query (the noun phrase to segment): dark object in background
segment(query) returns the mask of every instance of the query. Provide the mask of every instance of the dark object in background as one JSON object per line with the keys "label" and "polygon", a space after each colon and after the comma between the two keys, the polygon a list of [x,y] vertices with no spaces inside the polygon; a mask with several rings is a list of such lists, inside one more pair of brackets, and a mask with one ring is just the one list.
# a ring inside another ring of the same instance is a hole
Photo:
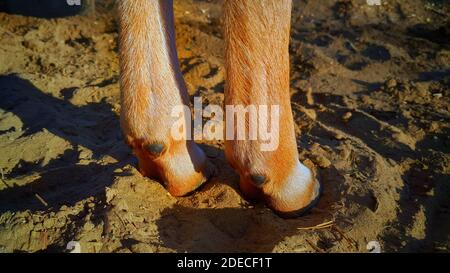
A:
{"label": "dark object in background", "polygon": [[429,40],[429,41],[440,44],[450,44],[450,23],[449,21],[446,25],[438,26],[437,27],[432,25],[433,24],[418,24],[414,26],[408,28],[408,33],[413,36],[418,37]]}
{"label": "dark object in background", "polygon": [[14,14],[26,16],[30,16],[42,18],[56,18],[60,17],[73,16],[82,13],[86,13],[90,12],[94,10],[94,0],[79,0],[80,5],[69,5],[70,2],[76,2],[78,1],[64,0],[0,0],[0,12],[5,12],[10,14]]}

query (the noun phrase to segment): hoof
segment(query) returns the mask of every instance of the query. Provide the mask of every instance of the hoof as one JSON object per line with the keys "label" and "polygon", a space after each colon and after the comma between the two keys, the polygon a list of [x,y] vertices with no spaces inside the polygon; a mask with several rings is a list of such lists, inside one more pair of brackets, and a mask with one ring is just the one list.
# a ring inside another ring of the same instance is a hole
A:
{"label": "hoof", "polygon": [[293,218],[302,216],[306,214],[317,205],[323,189],[317,178],[313,175],[312,171],[298,161],[287,176],[285,175],[281,178],[277,177],[274,171],[269,179],[267,175],[255,174],[250,174],[247,176],[241,176],[240,186],[241,190],[246,198],[252,200],[262,200],[278,215],[283,218]]}
{"label": "hoof", "polygon": [[166,145],[159,143],[152,143],[148,144],[134,145],[134,151],[139,161],[139,170],[143,176],[149,177],[161,181],[169,193],[175,197],[185,196],[193,192],[203,184],[211,177],[213,173],[204,153],[193,141],[186,142],[173,142]]}
{"label": "hoof", "polygon": [[287,212],[275,211],[276,214],[281,217],[287,219],[289,219],[301,217],[306,215],[315,207],[316,207],[319,202],[321,196],[323,192],[323,185],[317,179],[317,183],[319,188],[318,190],[319,192],[316,197],[310,204],[303,208],[299,209],[295,211]]}
{"label": "hoof", "polygon": [[279,187],[274,187],[274,191],[266,197],[269,206],[274,210],[276,214],[283,218],[294,218],[303,216],[309,212],[318,204],[321,195],[323,191],[323,187],[319,181],[314,175],[312,171],[299,162],[298,163],[285,182]]}

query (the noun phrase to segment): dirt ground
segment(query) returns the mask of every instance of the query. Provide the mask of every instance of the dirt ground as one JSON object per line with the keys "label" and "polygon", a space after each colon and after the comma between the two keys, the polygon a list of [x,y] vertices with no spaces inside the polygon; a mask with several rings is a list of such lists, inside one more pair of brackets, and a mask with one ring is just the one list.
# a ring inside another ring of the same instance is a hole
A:
{"label": "dirt ground", "polygon": [[[450,5],[448,1],[390,0],[379,6],[371,6],[364,0],[294,1],[291,42],[291,89],[300,160],[317,169],[326,190],[317,208],[302,218],[285,220],[278,217],[262,204],[253,204],[243,199],[238,188],[238,177],[224,159],[223,142],[204,142],[202,147],[218,170],[217,174],[195,194],[182,198],[170,197],[159,182],[141,176],[136,169],[136,160],[122,140],[118,119],[119,103],[117,26],[112,1],[97,1],[95,17],[83,16],[48,19],[0,13],[0,252],[64,252],[69,241],[79,241],[83,252],[367,252],[366,245],[377,240],[384,252],[450,252],[450,102]],[[177,44],[182,69],[191,96],[202,95],[204,105],[223,103],[224,75],[220,1],[194,0],[175,0]]]}

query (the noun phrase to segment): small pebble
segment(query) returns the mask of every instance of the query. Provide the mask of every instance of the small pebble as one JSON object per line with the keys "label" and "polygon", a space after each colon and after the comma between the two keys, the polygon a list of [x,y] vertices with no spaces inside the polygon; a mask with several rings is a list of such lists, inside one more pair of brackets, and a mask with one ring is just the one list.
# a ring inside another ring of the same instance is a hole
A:
{"label": "small pebble", "polygon": [[397,85],[397,81],[394,79],[389,79],[385,84],[387,88],[392,89],[396,87]]}
{"label": "small pebble", "polygon": [[348,113],[345,113],[342,117],[343,120],[347,121],[352,117],[352,113],[350,112],[346,112]]}
{"label": "small pebble", "polygon": [[351,150],[347,148],[342,149],[339,153],[339,155],[343,160],[347,160],[350,156],[351,154]]}
{"label": "small pebble", "polygon": [[344,139],[344,135],[340,134],[342,133],[337,133],[333,136],[338,140],[340,140]]}
{"label": "small pebble", "polygon": [[315,162],[319,167],[323,168],[327,168],[331,166],[331,161],[325,157],[321,155],[317,155],[315,158]]}

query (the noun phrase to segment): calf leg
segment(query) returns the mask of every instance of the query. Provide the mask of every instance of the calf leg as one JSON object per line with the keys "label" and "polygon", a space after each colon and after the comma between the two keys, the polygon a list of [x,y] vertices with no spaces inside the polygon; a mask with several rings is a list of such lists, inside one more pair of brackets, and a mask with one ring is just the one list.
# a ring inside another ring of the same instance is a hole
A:
{"label": "calf leg", "polygon": [[[226,0],[225,5],[225,36],[226,46],[225,63],[227,74],[225,92],[225,105],[241,106],[256,105],[279,106],[279,141],[278,148],[272,151],[264,151],[261,140],[227,140],[225,147],[226,157],[239,174],[241,190],[248,196],[252,198],[262,198],[277,212],[285,216],[296,216],[304,212],[317,202],[320,190],[320,185],[310,170],[299,162],[290,102],[289,81],[289,55],[288,50],[290,30],[291,0],[260,0],[256,1],[240,0]],[[227,110],[227,132],[240,130],[237,122],[231,126],[229,120],[234,119]],[[244,128],[252,128],[252,121],[247,116]],[[269,110],[268,120],[272,118]]]}
{"label": "calf leg", "polygon": [[[189,99],[179,66],[175,42],[172,1],[166,0],[122,0],[118,2],[121,80],[121,126],[126,140],[139,160],[139,170],[143,175],[160,179],[172,195],[181,196],[193,191],[207,179],[209,175],[206,165],[206,158],[203,152],[193,141],[184,139],[174,139],[170,131],[179,118],[172,115],[172,110],[176,107],[189,105]],[[182,119],[191,121],[190,113],[184,112]]]}

